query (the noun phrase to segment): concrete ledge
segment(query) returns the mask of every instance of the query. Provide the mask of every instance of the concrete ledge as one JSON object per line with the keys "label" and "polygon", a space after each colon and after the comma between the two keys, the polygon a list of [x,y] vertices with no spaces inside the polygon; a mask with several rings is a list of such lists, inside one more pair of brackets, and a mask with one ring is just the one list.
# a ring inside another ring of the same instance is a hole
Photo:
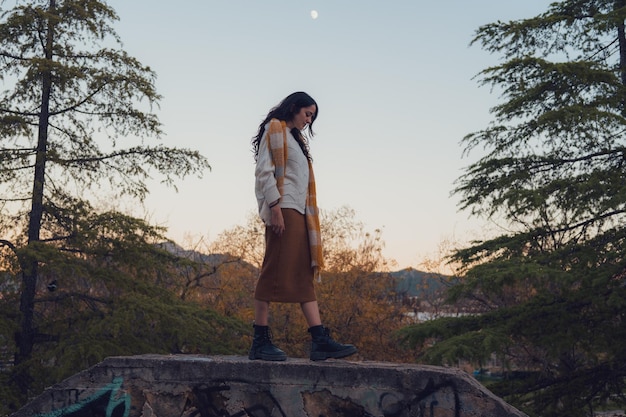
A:
{"label": "concrete ledge", "polygon": [[320,362],[291,358],[284,362],[251,361],[239,356],[164,355],[141,355],[129,357],[112,357],[50,388],[16,413],[12,417],[96,417],[217,417],[236,416],[271,417],[340,417],[362,416],[399,417],[419,416],[442,417],[483,417],[526,416],[487,390],[469,375],[457,369],[392,363],[331,360]]}

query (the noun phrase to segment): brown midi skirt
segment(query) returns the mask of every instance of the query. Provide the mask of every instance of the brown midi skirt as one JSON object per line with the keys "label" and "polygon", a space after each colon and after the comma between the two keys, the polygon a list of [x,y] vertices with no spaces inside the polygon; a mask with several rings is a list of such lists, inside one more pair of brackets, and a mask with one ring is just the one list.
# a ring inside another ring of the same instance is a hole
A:
{"label": "brown midi skirt", "polygon": [[294,209],[282,209],[285,226],[285,230],[281,236],[276,235],[270,228],[266,226],[265,235],[266,245],[265,254],[259,278],[257,284],[254,298],[261,301],[276,302],[288,302],[299,303],[315,301],[316,297],[313,281],[313,270],[311,266],[311,258],[305,216]]}

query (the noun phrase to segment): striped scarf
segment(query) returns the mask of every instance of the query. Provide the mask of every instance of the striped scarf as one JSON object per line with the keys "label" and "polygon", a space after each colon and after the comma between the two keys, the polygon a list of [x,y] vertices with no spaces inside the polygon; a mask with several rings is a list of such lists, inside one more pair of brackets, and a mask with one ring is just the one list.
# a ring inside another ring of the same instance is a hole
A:
{"label": "striped scarf", "polygon": [[[307,191],[305,215],[311,256],[311,266],[314,272],[314,276],[319,282],[321,279],[321,270],[323,267],[323,254],[320,228],[319,211],[317,205],[315,180],[311,160],[308,161],[309,173],[308,189]],[[283,188],[288,150],[287,145],[286,123],[277,119],[272,119],[269,124],[268,133],[268,143],[275,168],[275,176],[278,189],[281,195],[283,194]]]}

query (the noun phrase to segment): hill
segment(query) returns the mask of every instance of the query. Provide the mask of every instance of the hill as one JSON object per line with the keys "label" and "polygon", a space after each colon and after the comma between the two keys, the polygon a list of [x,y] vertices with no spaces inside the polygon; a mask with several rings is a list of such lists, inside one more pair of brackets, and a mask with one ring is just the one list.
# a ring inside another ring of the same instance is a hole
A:
{"label": "hill", "polygon": [[[408,295],[410,297],[420,297],[425,290],[428,295],[432,295],[442,289],[444,285],[443,282],[447,281],[447,277],[440,274],[425,272],[410,268],[400,270],[390,273],[397,281],[396,289],[399,293]],[[192,250],[187,250],[171,242],[162,242],[160,247],[175,255],[213,266],[228,261],[232,261],[232,257],[225,254],[205,254]]]}
{"label": "hill", "polygon": [[397,279],[397,286],[396,288],[399,293],[405,293],[411,297],[420,297],[425,291],[428,295],[432,295],[444,288],[444,282],[448,281],[448,277],[440,274],[424,272],[411,268],[407,268],[390,274]]}

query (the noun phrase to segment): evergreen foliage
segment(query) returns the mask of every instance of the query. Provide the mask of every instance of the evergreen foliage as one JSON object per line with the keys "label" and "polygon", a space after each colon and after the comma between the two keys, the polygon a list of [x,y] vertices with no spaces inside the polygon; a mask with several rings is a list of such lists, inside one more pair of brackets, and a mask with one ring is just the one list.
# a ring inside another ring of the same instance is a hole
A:
{"label": "evergreen foliage", "polygon": [[[160,145],[161,125],[153,110],[159,104],[154,72],[121,49],[121,43],[111,24],[119,18],[104,0],[19,0],[0,4],[0,219],[0,415],[8,414],[49,385],[101,361],[105,356],[149,353],[242,353],[247,346],[241,321],[225,317],[197,303],[184,302],[172,288],[180,270],[190,263],[160,248],[164,230],[115,210],[123,202],[141,203],[149,191],[147,181],[155,177],[175,188],[175,180],[191,175],[201,176],[209,166],[205,157],[196,151]],[[94,207],[93,202],[107,200],[108,207]]]}
{"label": "evergreen foliage", "polygon": [[480,314],[459,318],[447,318],[405,328],[402,335],[411,346],[431,346],[420,359],[434,363],[454,363],[463,358],[479,366],[494,353],[504,363],[507,378],[489,388],[532,416],[589,416],[606,405],[623,407],[626,376],[626,215],[626,39],[624,25],[626,10],[625,1],[571,0],[552,3],[548,10],[537,17],[517,21],[492,23],[479,28],[473,41],[488,51],[502,56],[502,62],[479,73],[481,82],[502,93],[502,102],[491,110],[495,119],[483,130],[465,136],[466,151],[485,148],[485,156],[468,167],[453,191],[462,198],[461,208],[506,225],[506,231],[453,252],[450,261],[461,264],[461,282],[449,292],[451,303],[469,299]]}

